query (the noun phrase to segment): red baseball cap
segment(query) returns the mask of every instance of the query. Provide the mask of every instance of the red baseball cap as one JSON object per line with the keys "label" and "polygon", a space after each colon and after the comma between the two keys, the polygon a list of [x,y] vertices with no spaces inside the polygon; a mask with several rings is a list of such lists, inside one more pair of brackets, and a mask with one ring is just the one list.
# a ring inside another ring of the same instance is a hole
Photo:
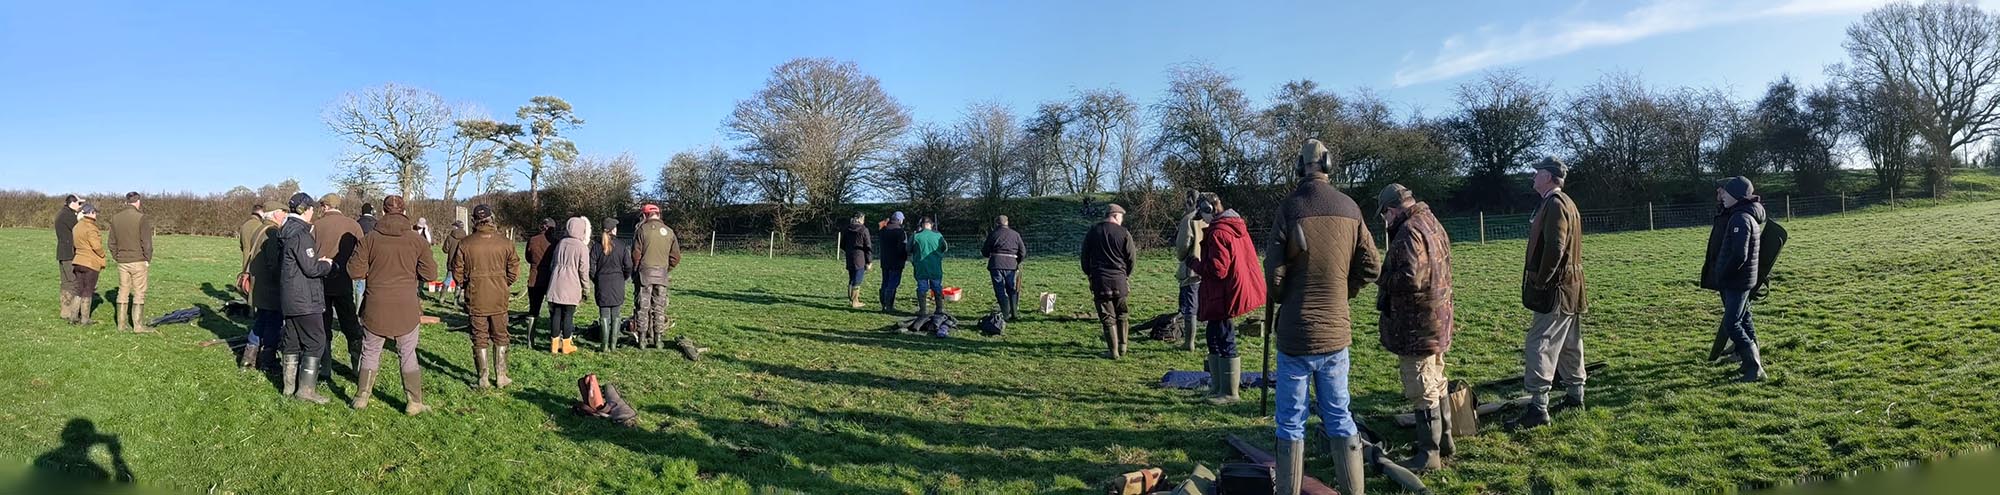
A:
{"label": "red baseball cap", "polygon": [[661,212],[659,206],[649,203],[642,206],[642,212],[646,214],[652,214]]}

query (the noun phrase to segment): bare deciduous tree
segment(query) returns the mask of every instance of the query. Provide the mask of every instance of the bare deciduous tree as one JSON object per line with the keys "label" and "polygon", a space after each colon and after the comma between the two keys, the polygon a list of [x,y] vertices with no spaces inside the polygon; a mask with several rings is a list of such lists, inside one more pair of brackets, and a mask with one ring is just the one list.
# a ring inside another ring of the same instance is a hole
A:
{"label": "bare deciduous tree", "polygon": [[1258,129],[1263,141],[1261,150],[1254,152],[1260,165],[1246,182],[1266,186],[1290,183],[1294,178],[1293,159],[1299,146],[1309,139],[1319,139],[1324,143],[1337,147],[1334,134],[1341,121],[1341,113],[1345,105],[1341,98],[1331,92],[1319,89],[1316,82],[1309,80],[1295,80],[1281,85],[1274,96],[1272,106],[1262,112],[1262,121]]}
{"label": "bare deciduous tree", "polygon": [[682,225],[697,227],[701,232],[715,229],[712,221],[717,208],[734,203],[742,193],[744,188],[737,175],[738,168],[726,151],[717,145],[702,151],[689,150],[676,153],[662,170],[654,190],[655,194],[668,203],[668,209],[683,220]]}
{"label": "bare deciduous tree", "polygon": [[1912,123],[1917,134],[1927,144],[1936,164],[1925,169],[1926,187],[1935,195],[1949,194],[1950,159],[1963,147],[2000,132],[2000,14],[1988,13],[1972,2],[1932,1],[1921,4],[1895,3],[1874,9],[1848,29],[1845,46],[1853,62],[1844,77],[1872,86],[1889,86],[1905,92],[1920,106]]}
{"label": "bare deciduous tree", "polygon": [[634,210],[636,190],[643,180],[639,173],[637,160],[628,152],[614,157],[587,156],[562,160],[549,175],[548,197],[541,212],[545,217],[560,218],[573,215],[582,215],[592,219],[593,228],[602,227],[595,225],[602,217],[621,215]]}
{"label": "bare deciduous tree", "polygon": [[1247,170],[1256,129],[1256,115],[1244,93],[1234,86],[1234,78],[1209,66],[1194,64],[1174,67],[1165,96],[1153,108],[1156,118],[1155,148],[1166,157],[1176,158],[1165,172],[1172,182],[1181,186],[1208,189],[1244,180],[1243,171]]}
{"label": "bare deciduous tree", "polygon": [[968,159],[975,174],[980,198],[987,201],[995,201],[1012,197],[1019,190],[1019,178],[1015,168],[1017,128],[1012,111],[997,102],[978,102],[970,105],[958,125],[958,132],[966,141]]}
{"label": "bare deciduous tree", "polygon": [[1072,125],[1067,130],[1070,134],[1067,138],[1072,144],[1066,147],[1071,155],[1067,161],[1072,165],[1065,176],[1066,193],[1074,194],[1087,194],[1100,192],[1104,181],[1106,165],[1112,155],[1114,140],[1124,126],[1133,124],[1138,107],[1124,92],[1114,89],[1099,89],[1080,92],[1076,95]]}
{"label": "bare deciduous tree", "polygon": [[852,198],[868,168],[894,146],[896,140],[911,123],[907,110],[882,89],[877,79],[862,72],[855,63],[822,58],[798,58],[775,68],[765,87],[748,99],[739,101],[724,125],[734,137],[747,141],[741,150],[752,158],[748,163],[780,168],[801,190],[808,212],[823,212]]}
{"label": "bare deciduous tree", "polygon": [[[468,181],[479,182],[489,170],[500,168],[503,164],[500,155],[502,151],[491,141],[454,133],[446,139],[444,150],[443,199],[448,205],[455,204],[458,190]],[[474,105],[465,105],[454,112],[457,120],[487,120],[485,112]]]}
{"label": "bare deciduous tree", "polygon": [[1522,166],[1547,141],[1551,119],[1549,111],[1552,98],[1545,84],[1530,80],[1515,70],[1486,72],[1479,81],[1462,84],[1456,91],[1457,113],[1441,122],[1448,135],[1467,155],[1468,167],[1465,187],[1456,201],[1472,207],[1482,209],[1506,206],[1513,194],[1513,183],[1508,174]]}
{"label": "bare deciduous tree", "polygon": [[553,96],[536,96],[516,111],[517,123],[505,123],[487,119],[465,119],[456,122],[458,135],[472,139],[486,140],[502,146],[502,158],[506,161],[525,161],[530,184],[530,206],[539,211],[541,182],[544,169],[550,160],[562,161],[576,158],[575,144],[560,134],[583,124],[584,120],[575,116],[571,105],[561,98]]}
{"label": "bare deciduous tree", "polygon": [[917,128],[913,141],[903,147],[896,158],[885,168],[881,177],[882,189],[895,198],[909,203],[913,211],[935,216],[944,212],[952,201],[960,198],[963,190],[971,175],[963,138],[956,136],[949,128],[926,124]]}
{"label": "bare deciduous tree", "polygon": [[1023,177],[1029,196],[1038,197],[1055,193],[1066,174],[1068,155],[1068,128],[1075,118],[1074,113],[1066,102],[1045,102],[1038,106],[1036,113],[1023,126],[1020,152]]}
{"label": "bare deciduous tree", "polygon": [[354,180],[377,181],[391,176],[399,192],[407,198],[419,198],[430,177],[425,158],[426,151],[438,143],[451,118],[451,110],[438,95],[424,89],[388,83],[382,86],[344,95],[323,113],[323,122],[351,147],[345,161],[347,168],[378,168],[374,171],[349,171],[342,176]]}

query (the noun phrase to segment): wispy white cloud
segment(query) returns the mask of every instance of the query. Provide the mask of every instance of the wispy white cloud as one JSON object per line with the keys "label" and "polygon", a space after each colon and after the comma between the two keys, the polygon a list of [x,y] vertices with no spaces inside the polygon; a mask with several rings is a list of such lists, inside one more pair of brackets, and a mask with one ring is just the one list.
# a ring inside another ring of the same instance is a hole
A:
{"label": "wispy white cloud", "polygon": [[1420,61],[1407,64],[1394,75],[1394,85],[1405,86],[1446,79],[1486,69],[1558,56],[1590,48],[1623,44],[1651,37],[1721,25],[1771,19],[1862,12],[1891,0],[1652,0],[1611,19],[1581,19],[1573,17],[1528,22],[1511,28],[1490,24],[1470,33],[1454,35],[1443,41],[1434,58],[1425,63],[1413,54],[1405,59]]}

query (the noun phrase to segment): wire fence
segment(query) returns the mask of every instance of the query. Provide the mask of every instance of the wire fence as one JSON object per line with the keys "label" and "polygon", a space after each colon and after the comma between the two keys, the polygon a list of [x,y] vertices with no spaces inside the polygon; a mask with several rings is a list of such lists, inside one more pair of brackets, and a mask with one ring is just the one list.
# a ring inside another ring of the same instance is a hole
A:
{"label": "wire fence", "polygon": [[[1648,204],[1639,206],[1580,210],[1584,232],[1596,233],[1637,231],[1707,226],[1711,225],[1718,210],[1715,204]],[[684,253],[691,253],[840,258],[838,234],[792,235],[765,234],[710,234],[707,238],[682,239]],[[1834,214],[1875,206],[1934,202],[1930,199],[1897,198],[1894,194],[1877,192],[1864,194],[1843,194],[1803,197],[1784,196],[1763,198],[1769,217],[1777,220]],[[1527,238],[1533,213],[1521,213],[1489,215],[1482,213],[1439,218],[1454,243],[1481,243]],[[1079,252],[1089,225],[1077,225],[1058,229],[1020,232],[1031,256],[1073,256]],[[984,235],[949,234],[944,237],[949,248],[945,256],[957,258],[979,258]],[[1252,219],[1250,232],[1260,249],[1266,245],[1270,227]],[[1371,229],[1378,243],[1386,242],[1379,219],[1370,218]],[[1171,232],[1153,238],[1171,239]]]}

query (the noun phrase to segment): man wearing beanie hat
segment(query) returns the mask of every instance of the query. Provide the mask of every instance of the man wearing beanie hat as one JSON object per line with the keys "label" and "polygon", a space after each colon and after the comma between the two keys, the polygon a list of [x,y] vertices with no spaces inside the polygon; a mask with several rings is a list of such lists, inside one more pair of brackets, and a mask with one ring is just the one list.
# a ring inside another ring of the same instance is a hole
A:
{"label": "man wearing beanie hat", "polygon": [[1388,239],[1378,286],[1379,331],[1381,346],[1398,357],[1403,392],[1418,420],[1414,456],[1403,466],[1419,472],[1441,468],[1452,443],[1446,404],[1447,381],[1443,356],[1449,349],[1454,328],[1453,282],[1450,239],[1426,203],[1416,201],[1410,191],[1400,184],[1392,184],[1381,190],[1378,203]]}
{"label": "man wearing beanie hat", "polygon": [[[457,248],[469,234],[463,221],[453,220],[451,227],[441,247],[448,264],[451,257],[455,256]],[[446,289],[457,293],[458,289],[457,282],[447,269],[443,281]]]}
{"label": "man wearing beanie hat", "polygon": [[345,265],[349,278],[369,281],[361,311],[365,329],[355,363],[357,383],[351,406],[356,409],[366,408],[372,397],[383,348],[388,340],[395,340],[400,367],[400,374],[406,401],[405,414],[416,415],[429,409],[424,400],[420,367],[418,362],[419,328],[423,305],[420,293],[421,284],[437,278],[437,265],[429,245],[411,230],[404,200],[401,196],[391,195],[383,198],[384,214],[376,231],[365,236]]}
{"label": "man wearing beanie hat", "polygon": [[[317,244],[317,252],[332,259],[335,267],[321,281],[324,288],[327,310],[322,314],[329,332],[336,329],[344,336],[349,358],[350,369],[356,369],[362,345],[362,324],[358,319],[357,295],[362,295],[365,290],[365,279],[359,285],[350,277],[347,265],[365,235],[358,222],[341,211],[340,207],[342,199],[338,194],[329,193],[322,196],[313,223],[313,231]],[[323,356],[321,379],[329,379],[325,367],[331,367],[330,344],[327,356]],[[388,203],[384,200],[385,214]]]}
{"label": "man wearing beanie hat", "polygon": [[1510,428],[1533,428],[1548,424],[1551,420],[1548,396],[1553,384],[1566,386],[1562,408],[1583,408],[1585,374],[1579,315],[1586,311],[1585,282],[1580,251],[1581,219],[1574,201],[1562,191],[1568,167],[1557,158],[1547,157],[1535,163],[1534,190],[1543,197],[1531,220],[1522,287],[1522,303],[1534,316],[1526,337],[1524,356],[1524,390],[1531,396],[1531,402],[1518,418],[1507,423]]}
{"label": "man wearing beanie hat", "polygon": [[450,272],[465,286],[466,313],[470,322],[472,343],[474,348],[474,362],[478,377],[475,388],[484,389],[492,385],[503,387],[512,384],[507,372],[507,351],[510,341],[507,319],[508,308],[511,303],[511,287],[520,277],[521,259],[512,242],[498,232],[490,205],[480,204],[472,209],[473,232],[459,245],[457,255],[450,260]]}
{"label": "man wearing beanie hat", "polygon": [[1767,219],[1766,212],[1749,179],[1737,175],[1717,182],[1717,197],[1722,209],[1714,220],[1709,238],[1700,287],[1720,292],[1723,305],[1720,333],[1732,344],[1733,353],[1739,361],[1740,382],[1760,382],[1765,376],[1751,316],[1751,292],[1757,286],[1760,264],[1761,238]]}
{"label": "man wearing beanie hat", "polygon": [[1128,281],[1135,268],[1136,248],[1129,231],[1121,225],[1126,211],[1119,205],[1112,204],[1107,207],[1106,217],[1087,232],[1082,245],[1080,255],[1081,267],[1088,280],[1107,350],[1104,356],[1109,359],[1118,359],[1126,354],[1129,335]]}
{"label": "man wearing beanie hat", "polygon": [[1334,169],[1333,155],[1318,139],[1304,142],[1294,168],[1300,180],[1295,190],[1280,203],[1265,262],[1268,302],[1280,304],[1272,326],[1272,341],[1277,351],[1274,419],[1276,423],[1276,480],[1279,494],[1297,494],[1303,474],[1305,428],[1308,411],[1308,389],[1312,389],[1325,434],[1331,441],[1331,458],[1336,469],[1336,489],[1343,493],[1363,492],[1361,443],[1349,406],[1348,378],[1351,337],[1350,300],[1378,277],[1377,251],[1358,204],[1330,184],[1328,176]]}
{"label": "man wearing beanie hat", "polygon": [[909,236],[905,228],[905,218],[903,212],[897,211],[892,214],[878,232],[879,240],[876,244],[880,251],[881,281],[878,297],[882,310],[887,314],[895,311],[894,302],[898,294],[904,268],[909,260]]}
{"label": "man wearing beanie hat", "polygon": [[316,201],[309,195],[302,192],[294,195],[287,203],[288,217],[279,229],[278,239],[282,248],[278,265],[281,305],[285,320],[281,341],[281,375],[284,393],[315,404],[324,404],[329,400],[317,394],[317,385],[322,356],[328,351],[326,321],[322,318],[327,308],[323,279],[333,270],[334,261],[320,250],[313,231]]}
{"label": "man wearing beanie hat", "polygon": [[670,300],[669,293],[672,275],[682,257],[676,232],[664,223],[659,205],[648,203],[641,207],[642,222],[636,227],[631,257],[637,267],[637,315],[639,343],[643,347],[658,347],[662,345],[661,336],[671,327],[668,309]]}

